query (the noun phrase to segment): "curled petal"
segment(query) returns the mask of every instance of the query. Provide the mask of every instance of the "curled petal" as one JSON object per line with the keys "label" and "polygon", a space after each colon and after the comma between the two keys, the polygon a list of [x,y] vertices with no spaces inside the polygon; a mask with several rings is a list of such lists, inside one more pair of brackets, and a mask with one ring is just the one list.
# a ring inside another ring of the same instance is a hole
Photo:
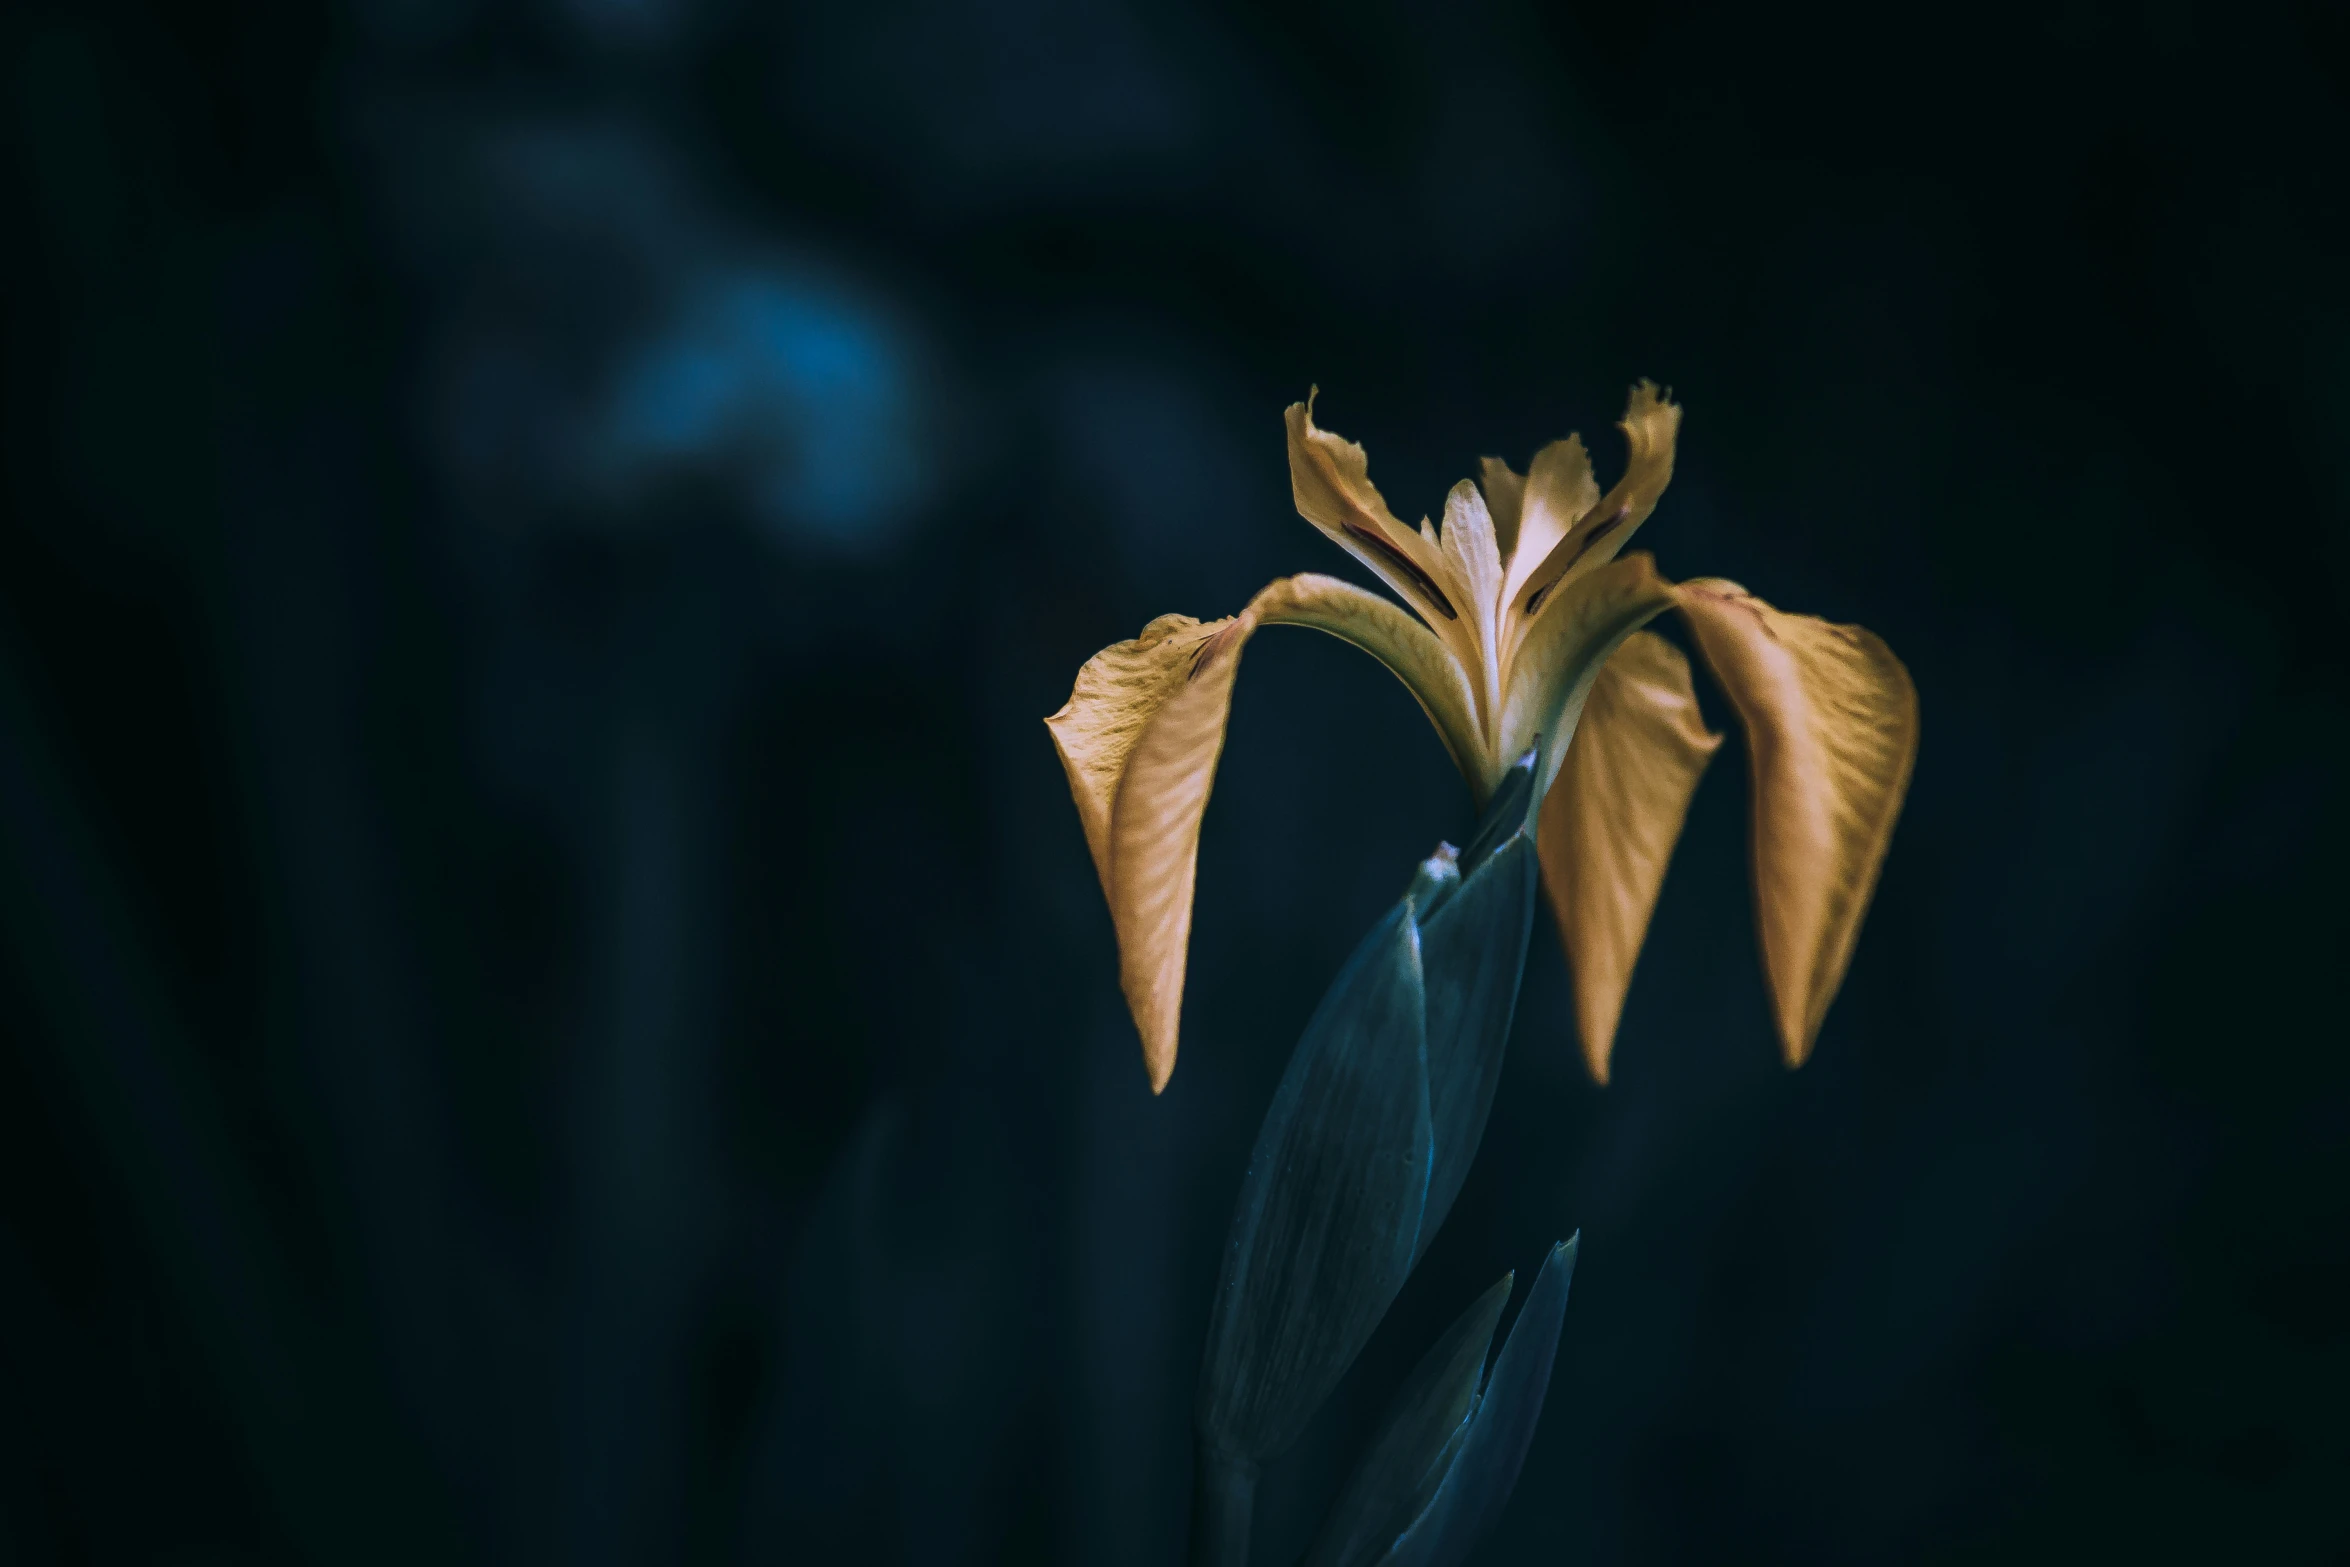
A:
{"label": "curled petal", "polygon": [[1610,492],[1569,528],[1515,592],[1511,602],[1518,614],[1533,615],[1560,583],[1596,569],[1616,557],[1650,513],[1670,481],[1681,412],[1652,382],[1643,381],[1633,389],[1621,427],[1628,443],[1627,471]]}
{"label": "curled petal", "polygon": [[1185,615],[1166,615],[1151,621],[1139,637],[1107,647],[1082,666],[1069,701],[1046,722],[1064,765],[1089,848],[1106,895],[1115,903],[1110,860],[1110,813],[1136,742],[1188,679],[1205,643],[1232,620],[1203,623]]}
{"label": "curled petal", "polygon": [[1517,757],[1539,742],[1541,754],[1535,782],[1537,790],[1547,790],[1557,773],[1592,685],[1602,667],[1626,637],[1674,603],[1672,585],[1657,574],[1645,552],[1618,560],[1569,582],[1543,604],[1524,634],[1505,680],[1506,697],[1496,755]]}
{"label": "curled petal", "polygon": [[1754,878],[1764,967],[1784,1051],[1790,1066],[1804,1061],[1845,971],[1905,794],[1919,741],[1917,693],[1905,668],[1880,639],[1864,629],[1782,612],[1730,582],[1703,580],[1680,585],[1676,596],[1706,661],[1731,699],[1747,733],[1752,772]]}
{"label": "curled petal", "polygon": [[1463,774],[1474,785],[1496,766],[1485,750],[1475,718],[1472,696],[1459,666],[1429,629],[1387,600],[1347,582],[1319,574],[1307,573],[1279,580],[1262,590],[1244,613],[1264,623],[1306,626],[1347,641],[1378,659],[1411,691]]}
{"label": "curled petal", "polygon": [[1585,1059],[1594,1078],[1604,1083],[1622,1004],[1691,795],[1722,737],[1708,730],[1696,703],[1688,661],[1672,643],[1644,630],[1629,637],[1598,674],[1557,779],[1543,802],[1539,836],[1543,881],[1566,952]]}
{"label": "curled petal", "polygon": [[1260,592],[1243,613],[1265,623],[1311,627],[1350,643],[1379,660],[1411,691],[1465,777],[1474,784],[1496,765],[1486,752],[1475,720],[1472,696],[1459,666],[1431,631],[1385,598],[1341,580],[1313,572],[1278,580]]}
{"label": "curled petal", "polygon": [[1466,606],[1456,601],[1463,591],[1432,530],[1410,530],[1392,515],[1367,473],[1367,456],[1362,447],[1315,426],[1309,401],[1289,406],[1285,414],[1294,503],[1301,515],[1370,568],[1447,640],[1466,649],[1459,622]]}
{"label": "curled petal", "polygon": [[1358,645],[1384,662],[1411,689],[1466,775],[1481,779],[1485,769],[1467,688],[1432,633],[1386,599],[1333,578],[1307,575],[1278,580],[1258,594],[1240,616],[1205,624],[1180,615],[1155,619],[1139,638],[1104,649],[1081,669],[1069,702],[1046,721],[1063,764],[1117,932],[1123,991],[1140,1033],[1154,1093],[1164,1088],[1174,1064],[1194,891],[1198,834],[1220,754],[1241,650],[1259,624],[1308,625]]}

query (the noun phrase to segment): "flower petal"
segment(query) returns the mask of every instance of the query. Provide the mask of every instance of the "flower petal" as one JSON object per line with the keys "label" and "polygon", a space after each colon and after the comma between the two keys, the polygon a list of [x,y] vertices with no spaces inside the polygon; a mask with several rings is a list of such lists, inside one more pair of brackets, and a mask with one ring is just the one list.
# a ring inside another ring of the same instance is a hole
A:
{"label": "flower petal", "polygon": [[1497,606],[1501,566],[1494,523],[1483,496],[1473,481],[1462,480],[1449,491],[1440,544],[1463,585],[1490,615]]}
{"label": "flower petal", "polygon": [[1393,516],[1367,474],[1367,456],[1362,447],[1313,425],[1310,392],[1308,402],[1290,405],[1285,414],[1294,502],[1300,514],[1370,568],[1460,652],[1466,649],[1458,624],[1463,607],[1453,600],[1460,586],[1447,580],[1451,569],[1433,535],[1408,528]]}
{"label": "flower petal", "polygon": [[1643,381],[1632,389],[1625,418],[1619,422],[1628,442],[1628,468],[1616,485],[1562,536],[1511,597],[1512,606],[1520,615],[1532,615],[1558,583],[1598,568],[1616,556],[1648,516],[1670,480],[1681,411],[1651,382]]}
{"label": "flower petal", "polygon": [[1146,728],[1184,684],[1203,644],[1232,622],[1229,618],[1204,624],[1186,615],[1165,615],[1151,621],[1138,638],[1111,645],[1082,666],[1068,703],[1045,721],[1064,764],[1087,842],[1105,893],[1114,904],[1110,857],[1111,809],[1135,745]]}
{"label": "flower petal", "polygon": [[1544,885],[1565,947],[1585,1059],[1594,1078],[1604,1083],[1622,1004],[1691,795],[1722,737],[1706,728],[1695,698],[1688,661],[1673,644],[1645,630],[1631,635],[1599,672],[1557,779],[1543,803],[1539,839]]}
{"label": "flower petal", "polygon": [[1141,1035],[1154,1093],[1163,1089],[1174,1064],[1194,891],[1198,833],[1220,754],[1241,650],[1259,624],[1308,625],[1358,645],[1385,663],[1410,689],[1473,784],[1487,772],[1460,672],[1431,632],[1384,598],[1336,579],[1309,574],[1275,581],[1237,617],[1205,624],[1180,615],[1155,619],[1139,638],[1104,649],[1081,669],[1069,702],[1046,721],[1066,772],[1118,937],[1122,986]]}
{"label": "flower petal", "polygon": [[1485,457],[1480,460],[1480,485],[1494,525],[1498,549],[1505,562],[1515,558],[1518,548],[1526,477],[1515,472],[1501,458]]}
{"label": "flower petal", "polygon": [[1589,691],[1604,664],[1626,637],[1674,603],[1672,585],[1655,572],[1652,559],[1644,553],[1621,559],[1575,579],[1545,600],[1526,630],[1504,681],[1505,703],[1495,755],[1519,756],[1539,741],[1541,752],[1535,783],[1538,791],[1547,790],[1559,769]]}
{"label": "flower petal", "polygon": [[1782,612],[1732,583],[1706,579],[1681,585],[1676,596],[1707,662],[1732,700],[1746,731],[1752,772],[1754,874],[1764,966],[1786,1059],[1797,1066],[1807,1057],[1848,962],[1908,785],[1919,738],[1918,701],[1909,673],[1881,640],[1865,629]]}
{"label": "flower petal", "polygon": [[1600,495],[1588,456],[1578,436],[1547,444],[1536,454],[1524,484],[1524,500],[1515,551],[1512,556],[1504,596],[1511,603],[1521,602],[1518,589],[1544,564],[1572,526],[1598,506]]}
{"label": "flower petal", "polygon": [[1448,494],[1441,542],[1453,579],[1461,585],[1465,602],[1458,606],[1472,628],[1479,655],[1479,711],[1489,711],[1499,703],[1499,623],[1503,565],[1497,546],[1494,524],[1476,484],[1463,479]]}
{"label": "flower petal", "polygon": [[1473,697],[1460,665],[1430,629],[1383,597],[1344,581],[1315,572],[1278,580],[1259,593],[1248,609],[1265,623],[1307,626],[1347,641],[1378,659],[1411,691],[1473,789],[1483,790],[1499,765],[1486,754],[1474,714]]}

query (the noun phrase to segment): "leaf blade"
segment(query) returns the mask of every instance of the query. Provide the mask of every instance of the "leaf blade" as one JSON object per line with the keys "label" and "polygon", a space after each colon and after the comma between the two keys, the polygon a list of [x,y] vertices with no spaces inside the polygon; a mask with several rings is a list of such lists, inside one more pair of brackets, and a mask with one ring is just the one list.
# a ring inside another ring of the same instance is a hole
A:
{"label": "leaf blade", "polygon": [[1380,1426],[1326,1517],[1305,1560],[1304,1567],[1362,1567],[1377,1561],[1434,1497],[1466,1435],[1494,1330],[1514,1284],[1514,1274],[1506,1275],[1477,1299],[1430,1348],[1394,1395]]}
{"label": "leaf blade", "polygon": [[1514,1490],[1545,1402],[1579,1245],[1579,1236],[1553,1246],[1496,1361],[1466,1436],[1432,1502],[1382,1560],[1389,1567],[1458,1567],[1491,1531]]}
{"label": "leaf blade", "polygon": [[1433,1151],[1428,1197],[1419,1248],[1422,1254],[1447,1216],[1478,1150],[1499,1082],[1531,932],[1539,867],[1532,835],[1522,826],[1470,868],[1457,887],[1421,926]]}
{"label": "leaf blade", "polygon": [[1431,1143],[1419,940],[1407,896],[1368,934],[1326,994],[1295,1050],[1254,1145],[1225,1248],[1201,1371],[1196,1421],[1203,1439],[1225,1454],[1258,1461],[1287,1447],[1355,1358],[1400,1288],[1416,1256],[1427,1190]]}

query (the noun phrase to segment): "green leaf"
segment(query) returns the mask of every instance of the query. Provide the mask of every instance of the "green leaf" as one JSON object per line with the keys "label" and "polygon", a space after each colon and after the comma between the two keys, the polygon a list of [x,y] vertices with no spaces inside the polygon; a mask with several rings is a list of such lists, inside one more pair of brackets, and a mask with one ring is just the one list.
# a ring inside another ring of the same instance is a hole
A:
{"label": "green leaf", "polygon": [[1420,927],[1426,1007],[1427,1055],[1434,1152],[1427,1207],[1419,1228],[1422,1253],[1448,1215],[1481,1141],[1499,1081],[1531,930],[1539,868],[1532,827],[1536,753],[1530,750],[1502,779],[1468,850],[1461,856],[1459,881],[1422,908]]}
{"label": "green leaf", "polygon": [[1449,1469],[1430,1504],[1382,1560],[1382,1567],[1457,1567],[1492,1530],[1515,1487],[1543,1407],[1580,1240],[1571,1238],[1552,1249],[1511,1331]]}
{"label": "green leaf", "polygon": [[1435,1496],[1468,1433],[1492,1333],[1513,1286],[1514,1274],[1506,1275],[1456,1320],[1408,1377],[1391,1402],[1384,1421],[1322,1525],[1303,1567],[1365,1567],[1380,1560]]}
{"label": "green leaf", "polygon": [[1255,1461],[1287,1448],[1347,1369],[1399,1290],[1416,1256],[1429,1178],[1431,1142],[1420,943],[1407,896],[1361,943],[1307,1026],[1261,1128],[1242,1187],[1223,1261],[1203,1363],[1197,1415],[1202,1439],[1223,1454]]}

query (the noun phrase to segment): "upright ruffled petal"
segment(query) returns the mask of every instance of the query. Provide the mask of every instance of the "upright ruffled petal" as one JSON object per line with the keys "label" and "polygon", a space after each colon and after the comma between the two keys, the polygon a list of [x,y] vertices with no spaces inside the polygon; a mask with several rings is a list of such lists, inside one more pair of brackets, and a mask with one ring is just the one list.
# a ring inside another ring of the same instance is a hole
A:
{"label": "upright ruffled petal", "polygon": [[1645,631],[1632,634],[1602,669],[1585,704],[1572,744],[1541,810],[1539,845],[1544,885],[1566,951],[1584,1055],[1594,1078],[1604,1083],[1623,1001],[1692,793],[1722,738],[1706,728],[1695,698],[1688,661],[1673,644]]}
{"label": "upright ruffled petal", "polygon": [[1139,638],[1104,649],[1081,669],[1069,702],[1046,722],[1062,759],[1118,937],[1122,986],[1139,1030],[1154,1093],[1165,1086],[1176,1056],[1200,826],[1220,755],[1240,653],[1258,625],[1275,622],[1312,626],[1367,649],[1404,681],[1472,781],[1486,773],[1468,692],[1455,664],[1429,631],[1387,600],[1336,579],[1310,575],[1279,580],[1262,591],[1238,617],[1204,624],[1179,615],[1155,619]]}
{"label": "upright ruffled petal", "polygon": [[1441,544],[1453,579],[1461,585],[1465,602],[1459,608],[1471,626],[1479,658],[1479,712],[1488,714],[1499,707],[1500,648],[1498,634],[1503,564],[1497,545],[1494,524],[1476,484],[1463,479],[1448,494]]}
{"label": "upright ruffled petal", "polygon": [[[1614,487],[1552,546],[1537,568],[1528,573],[1512,597],[1511,606],[1522,616],[1537,613],[1544,598],[1563,582],[1596,569],[1617,556],[1651,512],[1670,480],[1681,411],[1652,382],[1642,381],[1632,391],[1625,417],[1620,423],[1628,445],[1627,471]],[[1529,503],[1534,492],[1530,476]]]}
{"label": "upright ruffled petal", "polygon": [[1535,571],[1545,564],[1568,531],[1599,504],[1600,495],[1588,455],[1578,436],[1547,444],[1536,454],[1525,480],[1521,520],[1504,590],[1504,600],[1512,605],[1522,601],[1521,590]]}
{"label": "upright ruffled petal", "polygon": [[1541,754],[1536,789],[1547,789],[1557,773],[1588,693],[1601,668],[1625,638],[1674,603],[1672,585],[1656,574],[1650,556],[1637,553],[1575,579],[1544,603],[1524,633],[1514,660],[1505,672],[1505,701],[1495,755],[1517,757],[1539,742]]}
{"label": "upright ruffled petal", "polygon": [[1702,653],[1737,709],[1747,736],[1752,771],[1753,859],[1761,946],[1778,1029],[1789,1065],[1803,1062],[1845,972],[1906,792],[1919,738],[1918,701],[1907,670],[1880,639],[1863,629],[1779,611],[1731,582],[1708,580],[1683,584],[1676,593]]}
{"label": "upright ruffled petal", "polygon": [[1458,597],[1462,591],[1433,532],[1411,530],[1393,516],[1367,475],[1367,456],[1362,447],[1317,427],[1312,420],[1312,393],[1306,403],[1291,405],[1285,413],[1294,502],[1300,514],[1370,568],[1416,611],[1467,662],[1471,651]]}
{"label": "upright ruffled petal", "polygon": [[1488,456],[1480,459],[1480,486],[1493,522],[1498,549],[1505,563],[1517,556],[1526,478],[1512,470],[1503,459]]}

